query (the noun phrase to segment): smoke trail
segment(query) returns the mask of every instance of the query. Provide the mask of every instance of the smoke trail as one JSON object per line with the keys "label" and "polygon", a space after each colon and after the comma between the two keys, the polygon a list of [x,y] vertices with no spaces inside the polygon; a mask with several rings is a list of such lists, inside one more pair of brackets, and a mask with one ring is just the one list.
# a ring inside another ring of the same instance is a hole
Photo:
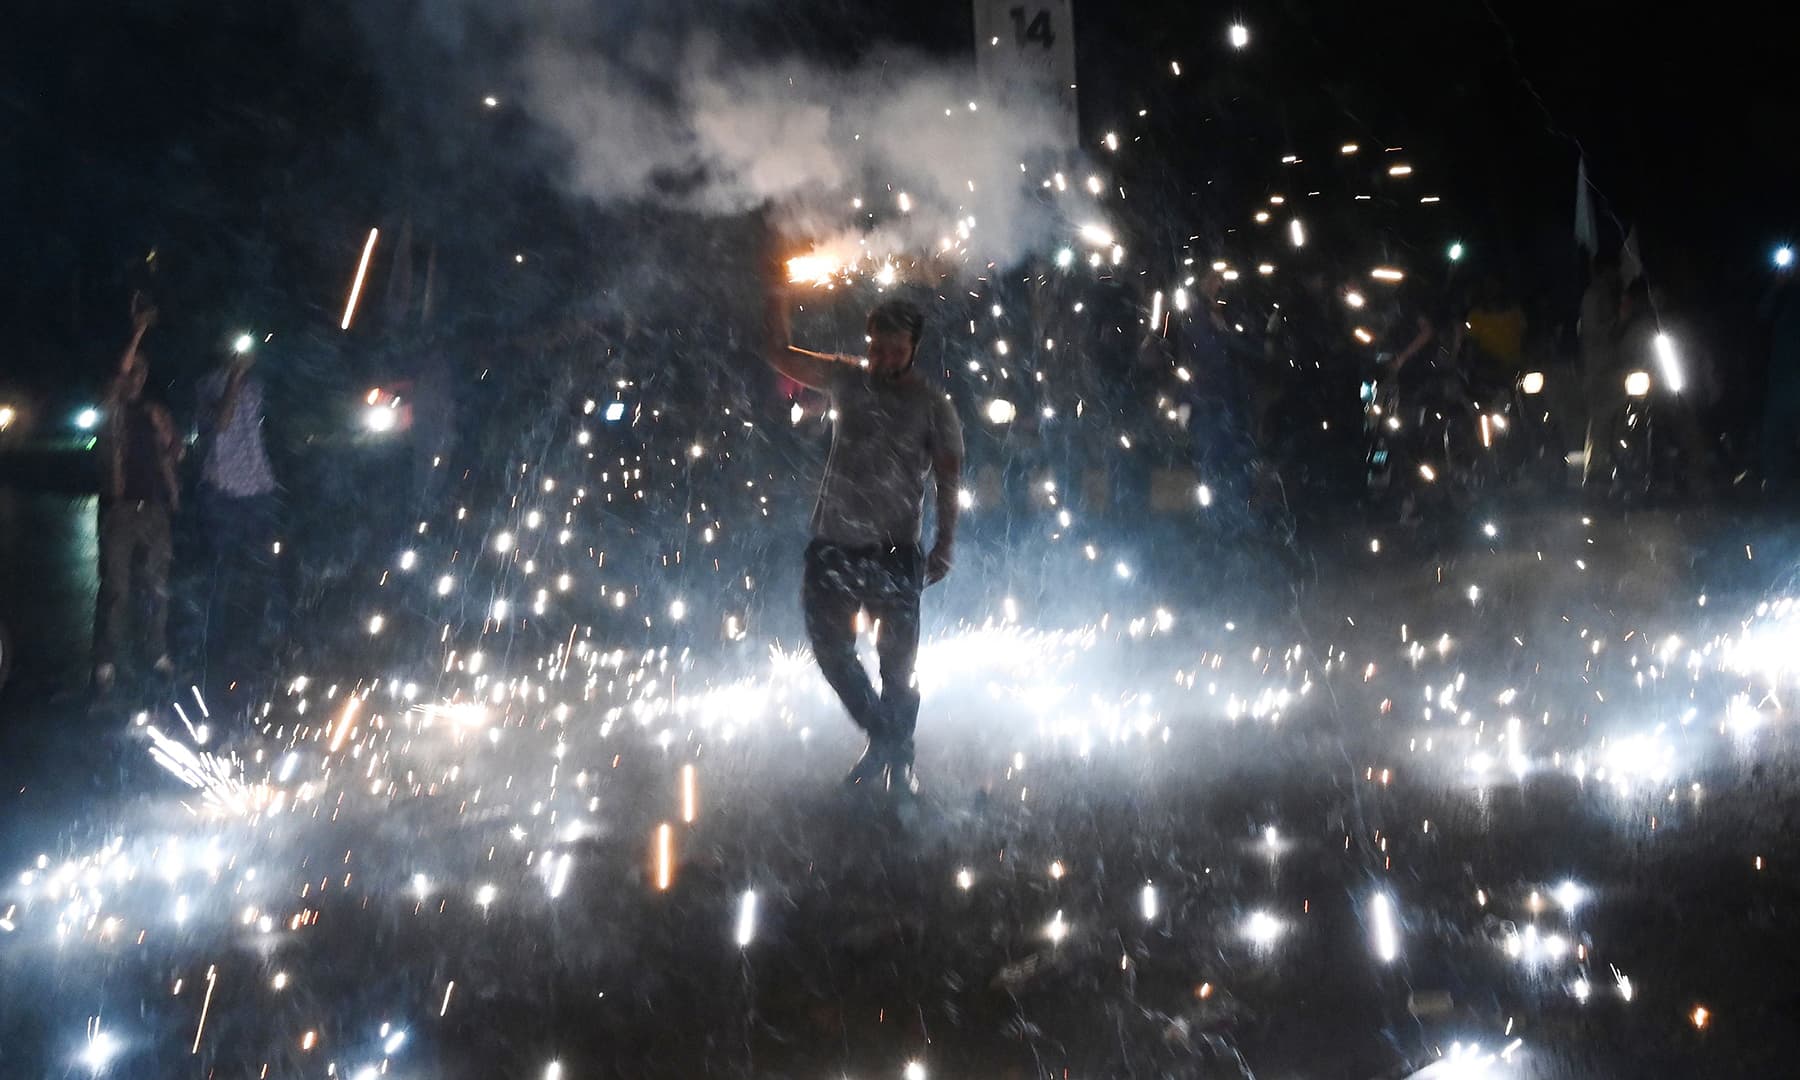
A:
{"label": "smoke trail", "polygon": [[730,215],[772,206],[791,232],[811,236],[859,234],[871,249],[941,252],[948,243],[970,262],[1009,261],[1046,243],[1054,216],[1038,192],[1047,165],[1067,156],[1051,102],[999,105],[979,92],[972,63],[885,50],[841,67],[795,57],[771,59],[725,44],[753,37],[721,28],[748,18],[747,5],[712,6],[704,18],[677,3],[672,10],[629,5],[606,12],[564,0],[502,5],[466,1],[421,12],[411,27],[382,26],[380,40],[429,38],[453,68],[496,71],[499,79],[521,88],[519,103],[557,149],[556,175],[570,191],[604,205],[648,203],[711,215]]}

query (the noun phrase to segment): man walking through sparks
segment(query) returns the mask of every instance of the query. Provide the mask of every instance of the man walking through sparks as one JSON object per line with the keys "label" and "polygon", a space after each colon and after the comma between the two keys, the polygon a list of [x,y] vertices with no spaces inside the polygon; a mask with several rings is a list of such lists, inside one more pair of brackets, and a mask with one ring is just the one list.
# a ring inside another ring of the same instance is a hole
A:
{"label": "man walking through sparks", "polygon": [[[852,718],[868,735],[867,749],[845,780],[846,786],[916,795],[913,736],[920,702],[914,672],[920,629],[920,596],[925,585],[943,580],[951,568],[963,447],[961,425],[947,397],[919,374],[914,365],[924,319],[918,306],[894,298],[878,304],[867,316],[867,358],[813,352],[792,346],[789,304],[783,277],[776,266],[768,307],[768,361],[784,376],[828,394],[837,418],[805,557],[802,599],[807,632],[822,672]],[[855,650],[859,612],[875,629],[882,689],[876,691]],[[927,477],[935,479],[936,536],[928,555],[920,548]]]}

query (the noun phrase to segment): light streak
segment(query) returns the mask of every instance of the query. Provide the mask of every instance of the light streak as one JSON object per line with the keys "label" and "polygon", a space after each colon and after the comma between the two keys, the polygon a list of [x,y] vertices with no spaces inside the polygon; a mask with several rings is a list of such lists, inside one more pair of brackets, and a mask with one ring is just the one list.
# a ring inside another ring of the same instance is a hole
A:
{"label": "light streak", "polygon": [[697,791],[695,766],[690,762],[682,766],[680,773],[680,797],[682,822],[690,825],[697,819]]}
{"label": "light streak", "polygon": [[552,899],[559,898],[564,891],[571,868],[572,857],[569,853],[565,852],[555,859],[548,888],[549,895]]}
{"label": "light streak", "polygon": [[340,325],[341,331],[348,331],[352,323],[371,257],[378,238],[378,228],[371,228],[356,271]]}
{"label": "light streak", "polygon": [[1658,332],[1653,339],[1653,345],[1660,370],[1666,386],[1671,393],[1680,394],[1684,387],[1684,380],[1678,355],[1672,338],[1666,333]]}
{"label": "light streak", "polygon": [[754,890],[747,890],[741,895],[736,923],[735,938],[736,943],[741,949],[749,946],[755,938],[758,895]]}
{"label": "light streak", "polygon": [[670,888],[672,881],[674,854],[673,845],[673,827],[668,823],[661,823],[656,829],[654,846],[655,854],[655,882],[658,891],[666,891]]}
{"label": "light streak", "polygon": [[[360,697],[353,693],[348,698],[330,740],[329,751],[336,754],[341,748],[351,727],[361,702]],[[372,632],[380,628],[377,626],[372,626]]]}
{"label": "light streak", "polygon": [[1373,942],[1377,957],[1384,963],[1391,963],[1397,958],[1399,951],[1399,938],[1392,903],[1386,892],[1376,892],[1371,900],[1371,920],[1373,924]]}
{"label": "light streak", "polygon": [[197,1055],[199,1046],[203,1035],[214,990],[216,986],[216,966],[209,966],[206,976],[206,990],[193,1043],[190,1051],[190,1055]]}

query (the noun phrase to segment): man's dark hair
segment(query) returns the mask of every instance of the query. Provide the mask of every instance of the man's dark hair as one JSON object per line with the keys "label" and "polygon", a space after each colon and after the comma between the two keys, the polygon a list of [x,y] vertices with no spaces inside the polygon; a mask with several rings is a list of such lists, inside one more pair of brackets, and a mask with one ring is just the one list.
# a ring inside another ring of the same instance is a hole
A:
{"label": "man's dark hair", "polygon": [[904,332],[910,335],[915,356],[922,335],[925,313],[915,304],[904,299],[894,298],[883,301],[870,310],[867,320],[868,332]]}

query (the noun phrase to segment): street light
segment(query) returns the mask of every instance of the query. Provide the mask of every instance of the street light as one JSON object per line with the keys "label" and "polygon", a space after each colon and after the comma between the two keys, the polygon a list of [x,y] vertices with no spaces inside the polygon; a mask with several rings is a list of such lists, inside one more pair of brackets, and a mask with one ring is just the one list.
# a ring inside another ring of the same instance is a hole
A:
{"label": "street light", "polygon": [[238,355],[246,354],[254,347],[254,337],[248,333],[240,333],[235,339],[232,346],[234,353]]}

